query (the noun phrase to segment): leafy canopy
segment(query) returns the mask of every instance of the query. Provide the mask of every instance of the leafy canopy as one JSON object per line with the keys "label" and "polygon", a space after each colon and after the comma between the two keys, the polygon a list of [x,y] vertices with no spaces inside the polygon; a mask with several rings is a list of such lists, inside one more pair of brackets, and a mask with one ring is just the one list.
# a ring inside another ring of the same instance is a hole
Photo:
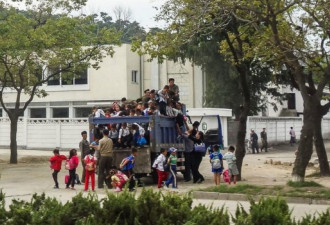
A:
{"label": "leafy canopy", "polygon": [[[97,68],[99,63],[105,55],[114,55],[113,44],[119,44],[120,34],[115,29],[101,28],[95,34],[96,25],[93,21],[93,17],[84,15],[72,16],[72,12],[79,9],[87,2],[83,0],[73,0],[57,1],[53,0],[33,1],[22,1],[25,5],[26,10],[23,12],[13,6],[0,0],[0,80],[1,84],[0,95],[0,102],[11,118],[12,116],[5,106],[3,96],[4,91],[10,89],[17,93],[16,99],[19,104],[21,98],[20,96],[22,92],[29,96],[23,107],[19,109],[17,104],[15,109],[24,111],[35,95],[42,97],[46,95],[41,85],[61,73],[65,72],[68,77],[90,66]],[[109,45],[102,45],[105,43]]]}

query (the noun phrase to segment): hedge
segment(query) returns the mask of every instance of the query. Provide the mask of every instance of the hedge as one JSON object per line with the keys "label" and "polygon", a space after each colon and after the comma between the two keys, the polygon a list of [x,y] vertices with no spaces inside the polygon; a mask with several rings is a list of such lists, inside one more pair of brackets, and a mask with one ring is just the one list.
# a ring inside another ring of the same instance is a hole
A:
{"label": "hedge", "polygon": [[106,224],[121,225],[193,225],[229,225],[230,223],[238,225],[319,225],[330,224],[330,212],[329,210],[319,215],[307,215],[299,221],[291,220],[291,213],[285,200],[278,198],[263,198],[257,202],[250,200],[251,206],[249,212],[245,211],[241,205],[238,205],[234,215],[229,214],[224,207],[218,209],[201,205],[192,208],[192,199],[189,195],[183,196],[172,194],[163,194],[160,192],[155,192],[151,189],[143,189],[141,194],[137,196],[133,193],[125,191],[120,194],[108,193],[105,198],[99,199],[95,193],[89,193],[86,197],[81,193],[72,198],[71,202],[63,203],[55,198],[46,197],[45,194],[38,195],[34,194],[30,202],[19,200],[13,200],[7,209],[5,206],[5,196],[0,190],[0,224],[9,225],[20,225],[24,224],[39,225],[102,225]]}

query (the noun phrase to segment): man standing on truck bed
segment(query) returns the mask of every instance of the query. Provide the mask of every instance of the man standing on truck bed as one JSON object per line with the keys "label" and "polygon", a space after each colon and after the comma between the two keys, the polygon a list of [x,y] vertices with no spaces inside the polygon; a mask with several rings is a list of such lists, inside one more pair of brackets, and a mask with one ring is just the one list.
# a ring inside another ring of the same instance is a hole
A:
{"label": "man standing on truck bed", "polygon": [[175,82],[174,78],[170,78],[169,81],[169,90],[173,92],[174,93],[174,97],[173,100],[178,101],[180,100],[179,93],[179,87],[173,82]]}
{"label": "man standing on truck bed", "polygon": [[112,167],[113,159],[113,144],[112,140],[108,137],[109,133],[109,130],[104,129],[103,132],[103,137],[99,142],[98,151],[99,149],[100,157],[99,162],[98,181],[98,188],[102,188],[104,187],[104,183],[105,181],[109,189],[110,188],[111,188],[110,182],[106,181],[106,175],[111,168]]}

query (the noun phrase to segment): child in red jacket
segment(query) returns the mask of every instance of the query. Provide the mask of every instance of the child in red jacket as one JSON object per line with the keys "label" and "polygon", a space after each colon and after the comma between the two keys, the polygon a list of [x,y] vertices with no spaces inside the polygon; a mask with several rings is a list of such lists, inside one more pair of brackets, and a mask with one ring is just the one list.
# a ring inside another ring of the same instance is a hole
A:
{"label": "child in red jacket", "polygon": [[61,170],[62,162],[62,161],[67,159],[66,156],[62,155],[59,154],[59,150],[57,149],[55,149],[53,150],[54,156],[49,159],[49,160],[51,164],[50,166],[53,171],[52,175],[55,183],[54,189],[58,189],[59,188],[57,176],[60,170]]}
{"label": "child in red jacket", "polygon": [[91,183],[92,191],[94,191],[95,187],[95,172],[97,161],[96,157],[94,156],[95,150],[96,149],[90,149],[90,151],[89,155],[86,155],[84,159],[85,167],[85,182],[84,191],[86,191],[88,190],[89,182],[89,178],[91,178]]}
{"label": "child in red jacket", "polygon": [[69,175],[70,175],[68,183],[66,185],[66,189],[69,189],[70,183],[71,185],[71,189],[74,190],[75,190],[74,186],[75,182],[76,172],[76,168],[78,167],[79,159],[77,156],[77,150],[75,149],[71,149],[70,151],[70,155],[68,160],[69,166]]}

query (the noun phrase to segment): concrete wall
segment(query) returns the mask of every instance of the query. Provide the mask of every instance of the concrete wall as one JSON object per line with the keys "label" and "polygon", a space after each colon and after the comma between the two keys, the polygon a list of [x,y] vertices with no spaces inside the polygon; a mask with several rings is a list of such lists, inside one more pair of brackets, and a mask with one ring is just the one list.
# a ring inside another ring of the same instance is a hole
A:
{"label": "concrete wall", "polygon": [[[31,119],[22,117],[19,121],[18,126],[17,140],[18,146],[31,149],[36,148],[40,148],[51,149],[56,147],[65,148],[77,148],[81,138],[80,132],[84,130],[88,131],[89,126],[87,118],[83,119]],[[220,115],[224,141],[224,145],[228,146],[227,123],[227,118],[231,116],[231,109],[197,108],[193,109],[188,109],[189,113],[191,116],[192,121],[200,121],[202,115]],[[10,143],[10,120],[7,118],[0,118],[0,146],[4,146],[8,147]],[[207,130],[209,129],[218,128],[216,117],[206,117],[200,122],[205,122],[207,125]],[[201,125],[199,130],[203,130]]]}
{"label": "concrete wall", "polygon": [[[278,143],[279,142],[289,142],[290,138],[289,131],[292,126],[296,134],[296,138],[300,140],[301,131],[303,123],[302,118],[298,117],[249,117],[247,123],[247,134],[246,139],[250,139],[250,129],[254,129],[260,139],[260,133],[265,127],[268,135],[268,142]],[[324,139],[330,139],[330,118],[324,118],[322,122],[322,133]]]}
{"label": "concrete wall", "polygon": [[[64,148],[79,148],[79,143],[81,139],[81,131],[85,130],[88,131],[88,124],[87,119],[83,120],[79,119],[31,119],[21,118],[18,124],[17,143],[19,147],[27,148],[31,149],[36,148],[52,149],[57,147]],[[10,143],[10,121],[6,118],[2,118],[0,121],[0,146],[4,146],[8,147]]]}

